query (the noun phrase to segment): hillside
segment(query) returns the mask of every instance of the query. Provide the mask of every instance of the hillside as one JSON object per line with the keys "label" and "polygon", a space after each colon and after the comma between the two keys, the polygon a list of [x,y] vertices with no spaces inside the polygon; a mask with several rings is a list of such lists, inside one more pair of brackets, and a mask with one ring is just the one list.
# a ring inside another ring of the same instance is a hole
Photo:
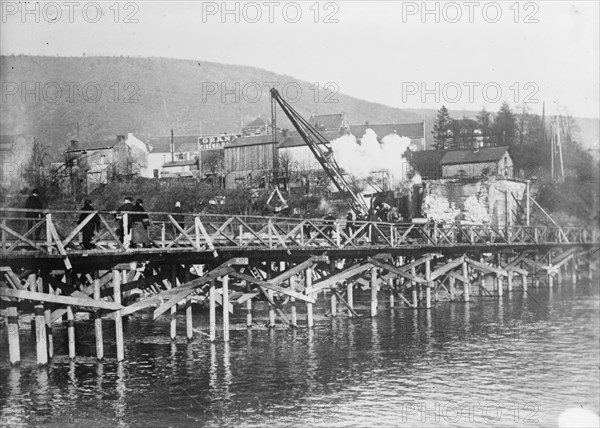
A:
{"label": "hillside", "polygon": [[[328,91],[319,91],[319,102],[315,103],[315,91],[309,88],[310,83],[256,68],[195,61],[158,58],[98,57],[49,57],[5,56],[1,58],[2,83],[9,82],[2,105],[2,133],[22,133],[36,137],[60,153],[70,139],[77,138],[78,126],[80,141],[109,138],[122,133],[131,132],[147,135],[167,135],[172,126],[176,134],[196,133],[201,128],[204,134],[239,131],[241,122],[246,123],[260,115],[264,118],[270,118],[270,102],[265,82],[279,82],[281,86],[296,81],[302,90],[301,98],[292,105],[303,115],[346,112],[351,123],[414,122],[424,120],[420,114],[364,101],[341,94],[332,94],[337,103],[324,102]],[[238,101],[233,95],[221,96],[221,83],[229,90],[237,87]],[[203,97],[203,90],[216,88],[220,93]],[[283,113],[279,112],[277,125],[285,126]],[[262,97],[254,102],[257,87],[262,87]],[[289,86],[289,97],[296,97],[295,86]],[[27,82],[28,94],[23,91],[22,82]],[[87,91],[80,90],[86,85]]]}
{"label": "hillside", "polygon": [[[1,109],[3,134],[22,133],[36,138],[51,148],[50,152],[55,158],[60,155],[70,139],[85,141],[112,139],[118,134],[130,132],[148,136],[167,135],[172,127],[178,135],[202,132],[208,134],[239,131],[242,123],[246,123],[257,117],[270,118],[270,103],[266,82],[278,82],[281,86],[296,81],[302,92],[293,106],[303,115],[345,112],[351,123],[397,123],[426,121],[428,145],[432,142],[431,131],[436,113],[435,109],[399,109],[358,99],[341,93],[332,94],[322,89],[316,94],[310,83],[258,68],[198,61],[160,58],[1,56],[0,71],[3,91]],[[598,119],[579,119],[580,136],[584,146],[598,152]],[[476,111],[449,111],[451,116],[459,118],[465,115],[474,118]],[[277,125],[290,127],[280,111]],[[285,98],[296,97],[295,86],[290,86]],[[221,85],[237,94],[222,96]],[[209,89],[218,91],[213,95],[208,94]],[[258,87],[263,97],[256,97]]]}

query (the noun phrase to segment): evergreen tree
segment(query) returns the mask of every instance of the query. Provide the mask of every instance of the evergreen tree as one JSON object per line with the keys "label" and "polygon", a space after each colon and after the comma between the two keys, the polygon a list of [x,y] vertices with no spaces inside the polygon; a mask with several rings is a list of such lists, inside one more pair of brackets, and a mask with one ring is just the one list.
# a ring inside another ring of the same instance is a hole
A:
{"label": "evergreen tree", "polygon": [[517,134],[517,127],[515,114],[513,113],[508,104],[504,102],[494,119],[492,132],[493,138],[493,145],[498,146],[505,146],[514,147],[518,141]]}
{"label": "evergreen tree", "polygon": [[476,115],[476,120],[481,131],[481,135],[483,140],[483,146],[489,146],[490,144],[491,135],[492,121],[490,112],[486,111],[485,107]]}
{"label": "evergreen tree", "polygon": [[447,109],[443,105],[438,112],[437,116],[435,120],[433,128],[432,133],[434,137],[434,145],[435,149],[440,150],[448,148],[451,137],[450,127],[452,122],[452,119],[449,114]]}

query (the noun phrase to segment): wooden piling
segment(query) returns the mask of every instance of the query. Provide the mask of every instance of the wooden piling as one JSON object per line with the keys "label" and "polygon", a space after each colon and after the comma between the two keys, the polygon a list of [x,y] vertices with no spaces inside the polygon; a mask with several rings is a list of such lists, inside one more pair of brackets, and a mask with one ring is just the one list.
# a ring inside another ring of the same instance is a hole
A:
{"label": "wooden piling", "polygon": [[[68,344],[68,354],[70,359],[74,359],[76,354],[75,345],[75,333],[74,314],[71,306],[70,305],[66,307],[67,311],[67,322]],[[72,271],[65,271],[65,277],[67,285],[72,286],[73,278]]]}
{"label": "wooden piling", "polygon": [[[297,326],[297,315],[296,300],[294,297],[290,297],[291,311],[291,326],[294,328],[298,327]],[[294,292],[295,290],[295,286],[296,276],[291,276],[288,281],[290,290],[290,291]]]}
{"label": "wooden piling", "polygon": [[211,341],[216,341],[216,280],[212,280],[209,291],[209,337]]}
{"label": "wooden piling", "polygon": [[371,269],[371,278],[370,282],[371,294],[371,306],[370,313],[371,317],[375,317],[377,314],[377,280],[378,282],[377,273],[377,267],[373,266]]}
{"label": "wooden piling", "polygon": [[[191,296],[188,296],[186,300],[186,336],[189,342],[193,339],[193,322],[192,303]],[[186,283],[190,281],[190,274],[189,270],[190,266],[185,265],[185,281]]]}
{"label": "wooden piling", "polygon": [[497,289],[497,293],[499,297],[502,297],[503,295],[503,277],[499,274],[496,275]]}
{"label": "wooden piling", "polygon": [[510,294],[513,290],[513,272],[509,269],[507,272],[507,290]]}
{"label": "wooden piling", "polygon": [[449,279],[450,298],[451,302],[455,300],[455,278],[452,276],[450,276]]}
{"label": "wooden piling", "polygon": [[[312,289],[312,270],[309,266],[305,272],[305,286],[306,294],[310,296]],[[307,326],[310,330],[314,325],[313,312],[313,304],[308,302],[306,303],[307,313],[306,315],[307,319]]]}
{"label": "wooden piling", "polygon": [[[34,309],[35,309],[35,329],[37,362],[39,365],[43,365],[47,364],[48,360],[47,338],[46,331],[46,325],[44,311],[44,306],[43,302],[36,302]],[[34,275],[37,286],[37,291],[43,293],[44,291],[42,283],[38,281],[38,277]]]}
{"label": "wooden piling", "polygon": [[[269,327],[271,328],[275,328],[276,322],[276,314],[275,309],[273,305],[269,304]],[[274,291],[268,288],[267,293],[269,302],[273,302],[274,300]]]}
{"label": "wooden piling", "polygon": [[[549,287],[553,287],[553,275],[548,269],[547,272],[547,278],[549,286]],[[548,265],[550,269],[552,266],[552,254],[550,253],[548,253]]]}
{"label": "wooden piling", "polygon": [[[246,302],[246,320],[247,328],[251,328],[252,326],[252,300],[250,297]],[[247,288],[246,292],[249,293],[251,292],[251,287],[250,283],[247,283]],[[294,308],[295,310],[295,305]]]}
{"label": "wooden piling", "polygon": [[389,302],[390,308],[392,308],[393,309],[395,305],[394,284],[394,279],[392,278],[390,278],[388,283],[389,285],[390,292],[389,297]]}
{"label": "wooden piling", "polygon": [[528,287],[527,280],[527,276],[525,274],[521,274],[522,285],[524,293],[525,292],[527,292]]}
{"label": "wooden piling", "polygon": [[[117,361],[124,361],[124,343],[123,330],[122,317],[118,310],[115,314],[115,334],[117,357]],[[113,280],[113,297],[116,304],[121,304],[121,281],[120,272],[115,269],[112,270]]]}
{"label": "wooden piling", "polygon": [[[176,330],[177,324],[177,305],[173,305],[170,310],[170,336],[171,340],[176,340],[177,328]],[[171,273],[171,282],[170,280],[171,290],[177,286],[177,265],[173,265]]]}
{"label": "wooden piling", "polygon": [[572,267],[571,274],[571,279],[572,285],[576,285],[577,279],[577,265],[576,256],[573,256],[571,263]]}
{"label": "wooden piling", "polygon": [[[96,350],[97,358],[100,362],[104,357],[103,338],[103,331],[101,313],[99,309],[94,312],[95,319],[94,320],[95,328]],[[100,286],[99,273],[97,270],[94,270],[93,275],[93,296],[94,300],[100,300],[101,298]]]}
{"label": "wooden piling", "polygon": [[353,314],[352,310],[354,309],[353,300],[353,283],[350,281],[348,281],[347,286],[347,294],[348,312],[348,316],[353,318]]}
{"label": "wooden piling", "polygon": [[229,291],[228,287],[229,281],[229,276],[225,275],[222,279],[222,301],[223,317],[222,321],[223,327],[223,338],[224,342],[229,342]]}
{"label": "wooden piling", "polygon": [[[19,334],[18,315],[18,311],[16,306],[8,306],[7,311],[7,318],[9,353],[9,359],[11,364],[16,364],[20,362],[20,349]],[[10,303],[14,304],[14,302],[10,302]]]}
{"label": "wooden piling", "polygon": [[470,284],[468,282],[469,277],[468,274],[468,266],[466,261],[465,260],[462,264],[462,276],[468,281],[463,283],[463,298],[464,302],[469,302],[470,300],[470,287],[469,289]]}
{"label": "wooden piling", "polygon": [[[51,315],[52,311],[49,305],[45,305],[44,314],[44,321],[46,325],[46,338],[48,355],[48,359],[52,359],[54,356],[54,346],[52,326],[51,319]],[[43,292],[49,294],[53,294],[53,290],[48,281],[44,277],[43,282]]]}
{"label": "wooden piling", "polygon": [[431,290],[433,286],[433,283],[431,279],[431,260],[428,258],[425,263],[425,267],[426,273],[425,271],[426,281],[426,283],[427,281],[425,293],[426,291],[426,302],[425,306],[427,310],[431,308]]}
{"label": "wooden piling", "polygon": [[72,306],[67,306],[67,321],[68,325],[67,329],[68,333],[68,354],[70,359],[74,359],[76,354],[75,343],[75,330],[74,315],[73,311]]}
{"label": "wooden piling", "polygon": [[331,289],[330,303],[331,305],[331,316],[333,317],[337,316],[337,297],[335,291],[335,289]]}

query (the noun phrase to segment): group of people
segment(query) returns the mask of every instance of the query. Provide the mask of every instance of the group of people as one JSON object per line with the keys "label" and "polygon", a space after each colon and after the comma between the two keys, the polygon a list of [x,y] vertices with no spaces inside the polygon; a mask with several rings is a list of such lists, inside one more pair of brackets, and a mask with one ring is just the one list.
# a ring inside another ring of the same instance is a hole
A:
{"label": "group of people", "polygon": [[[116,231],[116,235],[121,243],[125,243],[125,237],[130,235],[130,248],[145,248],[155,246],[149,237],[148,230],[150,223],[149,217],[144,207],[142,199],[136,199],[134,204],[134,197],[127,196],[114,213],[119,225]],[[81,228],[82,237],[81,246],[85,249],[93,249],[97,246],[92,242],[95,235],[100,229],[102,223],[98,213],[89,219],[90,214],[97,211],[91,199],[85,199],[83,206],[79,210],[80,214],[76,222]],[[38,189],[33,189],[30,196],[26,200],[24,208],[28,210],[25,214],[28,230],[35,229],[31,234],[33,239],[39,240],[43,227],[37,224],[43,217],[44,206]],[[185,219],[180,201],[177,201],[173,209],[173,218],[181,230],[185,228]],[[177,235],[179,231],[177,226],[173,225],[173,234]],[[127,213],[127,221],[124,220]]]}

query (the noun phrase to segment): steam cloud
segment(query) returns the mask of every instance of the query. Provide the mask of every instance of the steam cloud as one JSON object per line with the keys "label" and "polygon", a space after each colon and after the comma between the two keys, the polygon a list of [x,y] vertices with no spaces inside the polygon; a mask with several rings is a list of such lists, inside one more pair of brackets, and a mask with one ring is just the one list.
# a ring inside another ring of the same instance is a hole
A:
{"label": "steam cloud", "polygon": [[375,132],[368,127],[359,142],[354,135],[348,134],[336,139],[331,142],[334,157],[341,168],[358,179],[366,179],[372,172],[387,171],[389,175],[391,184],[395,187],[401,184],[406,178],[408,162],[404,155],[410,144],[410,138],[402,137],[397,134],[390,134],[383,137],[380,143]]}

